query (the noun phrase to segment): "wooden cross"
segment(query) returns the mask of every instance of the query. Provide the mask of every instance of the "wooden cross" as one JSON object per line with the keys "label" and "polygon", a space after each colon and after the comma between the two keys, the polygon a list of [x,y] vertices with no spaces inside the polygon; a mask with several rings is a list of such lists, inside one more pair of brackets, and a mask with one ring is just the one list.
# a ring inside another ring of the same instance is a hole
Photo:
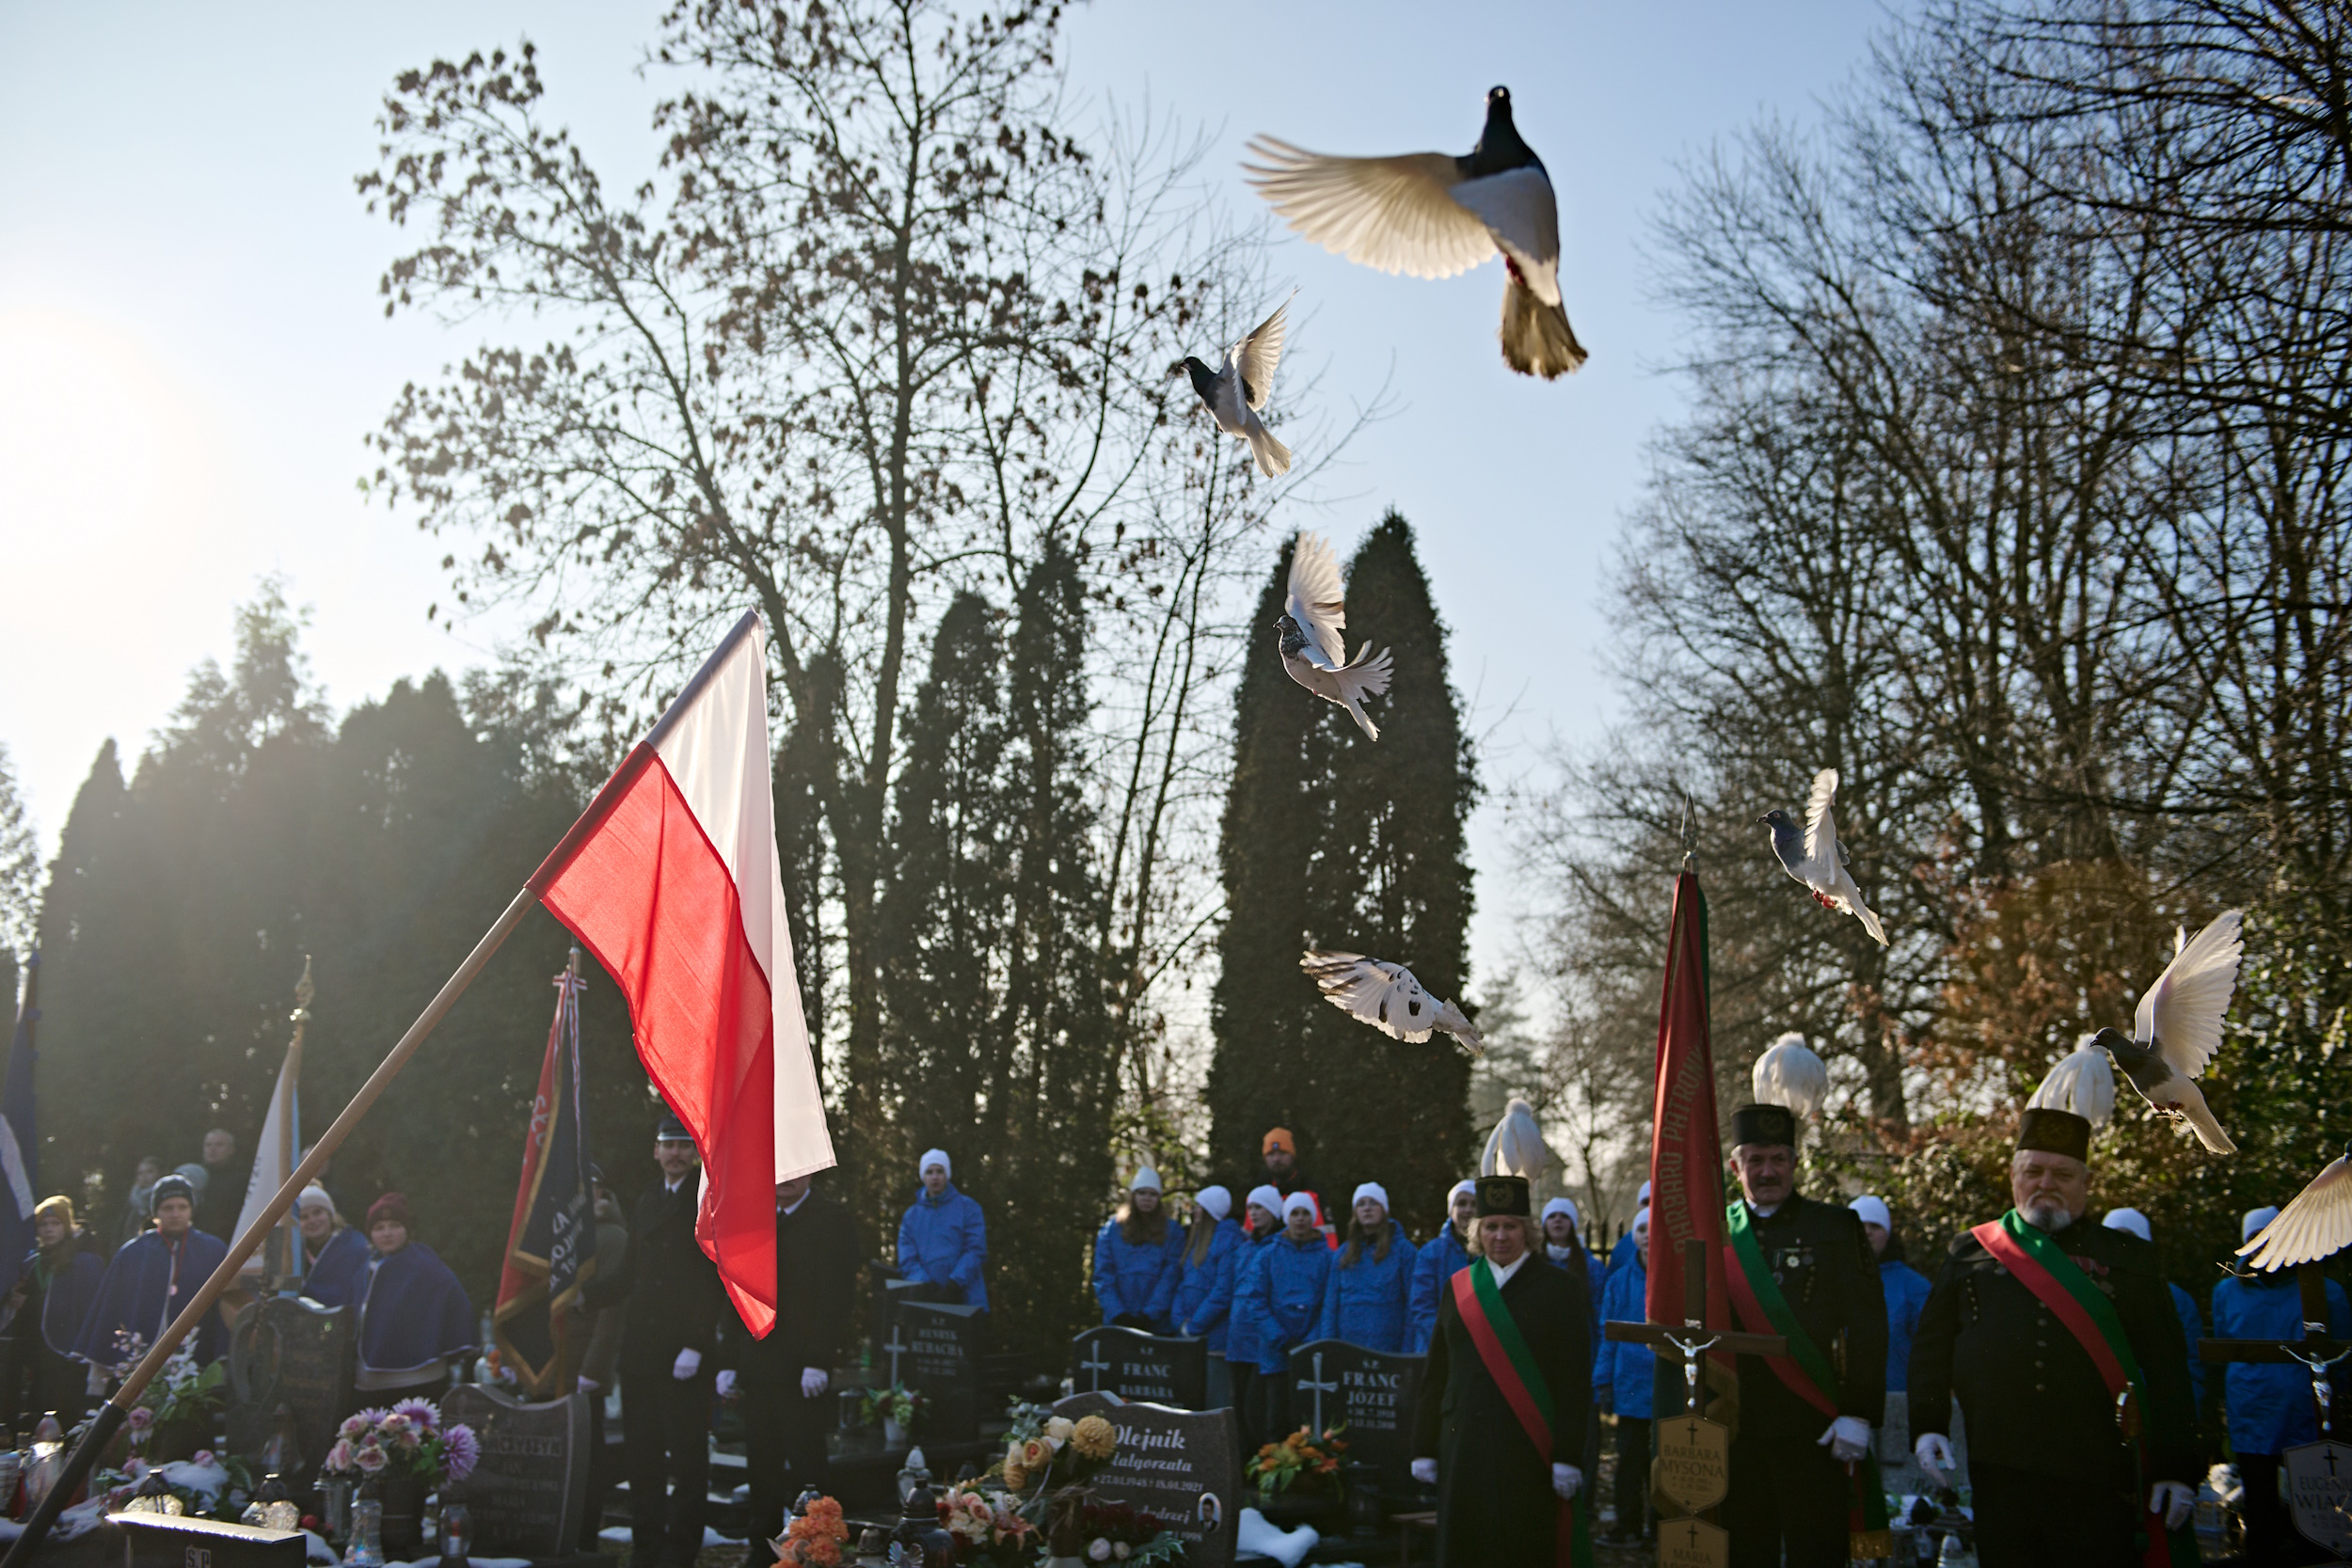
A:
{"label": "wooden cross", "polygon": [[1733,1354],[1786,1355],[1788,1343],[1783,1336],[1708,1329],[1706,1323],[1710,1247],[1703,1240],[1691,1239],[1684,1243],[1684,1316],[1679,1323],[1613,1321],[1604,1323],[1605,1338],[1611,1341],[1643,1343],[1657,1351],[1663,1346],[1681,1354],[1685,1384],[1685,1415],[1703,1415],[1700,1360],[1710,1349]]}
{"label": "wooden cross", "polygon": [[2303,1365],[2312,1373],[2312,1390],[2322,1437],[2331,1436],[2332,1389],[2327,1369],[2352,1354],[2352,1343],[2329,1337],[2325,1276],[2318,1262],[2306,1262],[2296,1267],[2302,1334],[2295,1339],[2201,1338],[2199,1345],[2200,1358],[2210,1363],[2276,1363],[2291,1361]]}

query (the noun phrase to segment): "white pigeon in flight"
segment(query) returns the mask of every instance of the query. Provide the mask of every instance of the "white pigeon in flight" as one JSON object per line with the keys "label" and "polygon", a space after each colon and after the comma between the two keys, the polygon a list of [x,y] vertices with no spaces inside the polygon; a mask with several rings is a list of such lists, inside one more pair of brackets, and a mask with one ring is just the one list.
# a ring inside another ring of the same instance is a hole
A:
{"label": "white pigeon in flight", "polygon": [[1558,282],[1560,251],[1556,196],[1543,163],[1518,135],[1508,88],[1497,86],[1486,96],[1486,119],[1478,143],[1466,157],[1435,152],[1385,157],[1327,157],[1263,135],[1248,145],[1260,162],[1244,166],[1250,182],[1300,235],[1346,259],[1383,271],[1430,278],[1451,277],[1502,253],[1508,274],[1500,326],[1502,354],[1512,370],[1549,380],[1577,370],[1587,356],[1569,325]]}
{"label": "white pigeon in flight", "polygon": [[1270,384],[1284,348],[1287,300],[1242,341],[1225,351],[1221,368],[1216,370],[1195,356],[1182,361],[1196,391],[1222,431],[1248,442],[1262,476],[1274,479],[1287,473],[1293,464],[1292,452],[1267,430],[1257,414],[1268,402]]}
{"label": "white pigeon in flight", "polygon": [[1466,1054],[1475,1057],[1484,1053],[1480,1033],[1454,1003],[1433,998],[1405,966],[1346,952],[1309,949],[1300,959],[1301,970],[1315,980],[1327,999],[1341,1009],[1399,1039],[1417,1042],[1429,1039],[1434,1032],[1450,1033]]}
{"label": "white pigeon in flight", "polygon": [[1345,707],[1368,737],[1376,742],[1380,732],[1359,705],[1362,698],[1385,694],[1391,679],[1391,651],[1384,649],[1375,658],[1368,640],[1351,663],[1346,659],[1344,598],[1338,565],[1327,543],[1319,536],[1302,531],[1295,542],[1289,573],[1286,611],[1276,623],[1280,655],[1286,671],[1298,685],[1331,703]]}
{"label": "white pigeon in flight", "polygon": [[2137,1091],[2151,1105],[2176,1121],[2186,1121],[2210,1152],[2234,1154],[2235,1146],[2217,1121],[2195,1082],[2221,1044],[2221,1023],[2233,996],[2243,948],[2241,912],[2224,911],[2193,939],[2178,942],[2176,956],[2138,1003],[2132,1037],[2111,1027],[2099,1030],[2092,1042],[2111,1053]]}
{"label": "white pigeon in flight", "polygon": [[1813,783],[1802,832],[1784,809],[1775,808],[1757,820],[1770,828],[1773,852],[1790,876],[1805,885],[1824,908],[1855,915],[1874,939],[1885,946],[1888,942],[1880,920],[1864,903],[1848,869],[1848,856],[1836,837],[1833,810],[1839,776],[1835,768],[1819,771]]}
{"label": "white pigeon in flight", "polygon": [[2251,1267],[2267,1272],[2322,1260],[2352,1244],[2352,1148],[2329,1164],[2292,1201],[2237,1250],[2240,1256],[2250,1256]]}

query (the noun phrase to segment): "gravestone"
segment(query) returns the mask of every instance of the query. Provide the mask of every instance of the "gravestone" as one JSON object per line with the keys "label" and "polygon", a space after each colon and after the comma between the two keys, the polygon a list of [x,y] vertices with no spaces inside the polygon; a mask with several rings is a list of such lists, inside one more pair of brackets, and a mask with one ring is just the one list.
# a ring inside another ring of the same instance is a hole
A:
{"label": "gravestone", "polygon": [[921,1423],[923,1434],[944,1444],[977,1440],[980,1309],[970,1306],[900,1300],[893,1302],[893,1333],[883,1346],[893,1380],[925,1396],[928,1408]]}
{"label": "gravestone", "polygon": [[120,1529],[122,1544],[121,1568],[303,1568],[306,1559],[306,1539],[300,1530],[279,1530],[196,1517],[125,1511],[107,1514],[107,1522]]}
{"label": "gravestone", "polygon": [[1410,1472],[1414,1423],[1425,1357],[1384,1353],[1335,1339],[1321,1339],[1296,1347],[1289,1353],[1288,1373],[1292,1386],[1291,1408],[1294,1419],[1318,1433],[1341,1426],[1349,1459],[1376,1466],[1384,1494],[1412,1490]]}
{"label": "gravestone", "polygon": [[2326,1439],[2284,1449],[2281,1459],[2288,1489],[2290,1515],[2298,1532],[2340,1560],[2352,1552],[2352,1446]]}
{"label": "gravestone", "polygon": [[468,1505],[474,1531],[472,1550],[480,1556],[560,1557],[573,1552],[584,1513],[590,1464],[588,1397],[580,1393],[546,1402],[526,1403],[480,1386],[465,1385],[451,1389],[439,1402],[445,1422],[462,1422],[472,1429],[481,1444],[477,1467],[456,1490]]}
{"label": "gravestone", "polygon": [[347,1307],[326,1307],[304,1298],[276,1295],[258,1302],[239,1319],[230,1358],[230,1404],[226,1420],[230,1451],[279,1475],[297,1489],[308,1485],[333,1442],[337,1426],[357,1407],[355,1319]]}
{"label": "gravestone", "polygon": [[1052,1413],[1074,1419],[1099,1413],[1118,1428],[1120,1442],[1112,1461],[1089,1482],[1101,1497],[1158,1516],[1185,1539],[1188,1568],[1228,1568],[1235,1556],[1240,1508],[1253,1500],[1244,1492],[1238,1422],[1232,1409],[1191,1413],[1148,1403],[1130,1403],[1110,1393],[1087,1392],[1067,1397],[1054,1404]]}
{"label": "gravestone", "polygon": [[1205,1338],[1152,1335],[1130,1327],[1106,1325],[1084,1331],[1073,1338],[1070,1373],[1074,1390],[1111,1392],[1129,1402],[1149,1402],[1186,1410],[1199,1410],[1206,1402],[1207,1351]]}

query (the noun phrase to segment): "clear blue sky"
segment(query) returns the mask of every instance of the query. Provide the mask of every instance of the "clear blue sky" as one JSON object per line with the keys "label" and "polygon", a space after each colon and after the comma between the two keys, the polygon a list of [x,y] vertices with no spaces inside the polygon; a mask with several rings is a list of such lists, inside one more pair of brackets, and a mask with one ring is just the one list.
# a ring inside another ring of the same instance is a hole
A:
{"label": "clear blue sky", "polygon": [[[649,108],[665,83],[633,70],[660,8],[638,4],[77,5],[0,0],[0,728],[48,848],[102,739],[135,753],[182,692],[191,664],[230,652],[230,610],[273,570],[317,616],[306,642],[338,707],[383,691],[395,677],[480,661],[500,627],[427,626],[444,547],[356,491],[367,436],[404,380],[432,375],[462,344],[423,320],[385,321],[374,287],[396,236],[354,198],[351,177],[373,164],[379,95],[397,70],[530,36],[539,45],[551,118],[568,123],[617,189],[650,171]],[[1498,266],[1438,284],[1375,275],[1292,240],[1274,261],[1302,290],[1290,353],[1325,367],[1324,397],[1369,396],[1391,372],[1403,411],[1364,443],[1337,487],[1360,499],[1297,521],[1335,533],[1343,550],[1391,502],[1416,523],[1495,787],[1532,768],[1544,737],[1595,738],[1608,713],[1594,660],[1610,641],[1597,594],[1624,510],[1639,496],[1645,435],[1675,412],[1675,324],[1646,304],[1640,245],[1676,162],[1766,113],[1804,119],[1861,61],[1886,15],[1874,0],[1627,5],[1125,4],[1077,8],[1064,56],[1081,90],[1173,110],[1220,137],[1211,168],[1228,172],[1258,130],[1328,152],[1467,150],[1490,85],[1512,87],[1520,126],[1562,193],[1566,305],[1593,360],[1578,376],[1548,387],[1507,374],[1495,352]],[[1497,813],[1489,806],[1472,839],[1482,877],[1477,970],[1488,977],[1507,951],[1514,890]]]}

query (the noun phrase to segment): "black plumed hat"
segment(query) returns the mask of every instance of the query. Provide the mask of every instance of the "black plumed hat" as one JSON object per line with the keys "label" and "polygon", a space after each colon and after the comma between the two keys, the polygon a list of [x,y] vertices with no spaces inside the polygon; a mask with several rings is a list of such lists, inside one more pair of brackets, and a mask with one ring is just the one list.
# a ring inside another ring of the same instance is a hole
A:
{"label": "black plumed hat", "polygon": [[2083,1117],[2068,1111],[2048,1107],[2028,1107],[2022,1116],[2016,1147],[2019,1152],[2030,1150],[2060,1154],[2087,1163],[2092,1124]]}
{"label": "black plumed hat", "polygon": [[1749,1104],[1735,1110],[1732,1123],[1734,1147],[1743,1145],[1796,1147],[1799,1137],[1797,1118],[1789,1109],[1779,1105]]}
{"label": "black plumed hat", "polygon": [[1515,1176],[1483,1176],[1477,1179],[1475,1193],[1475,1214],[1480,1218],[1498,1216],[1532,1217],[1532,1203],[1530,1184],[1526,1178]]}

